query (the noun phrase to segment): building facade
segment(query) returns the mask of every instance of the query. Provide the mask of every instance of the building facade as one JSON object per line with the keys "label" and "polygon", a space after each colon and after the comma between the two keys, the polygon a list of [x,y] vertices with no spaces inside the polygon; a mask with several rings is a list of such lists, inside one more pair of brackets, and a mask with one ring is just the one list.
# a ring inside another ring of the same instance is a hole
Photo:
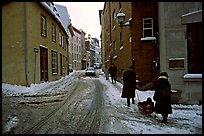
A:
{"label": "building facade", "polygon": [[172,89],[176,90],[180,93],[179,98],[179,103],[190,104],[202,104],[202,76],[203,70],[202,51],[203,47],[202,38],[202,2],[159,2],[159,7],[158,11],[159,17],[159,27],[160,33],[159,38],[160,44],[160,67],[161,71],[167,71],[169,74],[169,79],[172,85]]}
{"label": "building facade", "polygon": [[2,5],[2,83],[16,84],[18,85],[29,86],[34,83],[39,83],[49,81],[53,81],[58,79],[62,76],[68,75],[67,69],[68,63],[68,35],[59,18],[59,14],[53,2],[9,2]]}
{"label": "building facade", "polygon": [[94,66],[96,67],[97,64],[97,68],[101,67],[102,62],[101,61],[101,47],[99,45],[99,40],[96,38],[92,38],[95,44],[94,43],[95,49],[95,62]]}
{"label": "building facade", "polygon": [[[117,75],[117,79],[122,82],[122,76],[125,70],[127,70],[129,66],[134,65],[135,67],[137,80],[144,83],[149,82],[157,78],[159,71],[159,67],[157,62],[159,61],[159,48],[157,42],[158,25],[157,8],[157,3],[151,2],[134,2],[136,3],[128,2],[105,2],[104,9],[101,16],[103,16],[102,23],[104,24],[102,28],[102,40],[103,46],[102,44],[105,65],[109,67],[111,63],[115,63],[118,69]],[[131,24],[126,26],[121,26],[118,22],[117,17],[118,13],[125,13],[125,22],[129,22]]]}
{"label": "building facade", "polygon": [[86,33],[81,29],[80,28],[81,34],[81,59],[82,69],[86,69],[87,57],[87,55],[85,43],[85,37]]}
{"label": "building facade", "polygon": [[[202,51],[202,31],[201,27],[202,23],[202,2],[105,2],[104,8],[101,14],[102,34],[102,45],[104,60],[104,65],[108,66],[112,63],[115,63],[118,68],[117,76],[117,80],[122,82],[122,76],[124,71],[131,65],[135,65],[136,75],[136,79],[140,81],[140,85],[144,85],[147,83],[157,79],[159,72],[167,71],[169,75],[169,79],[172,85],[172,89],[177,91],[172,100],[173,103],[194,104],[198,104],[202,102],[202,70],[203,66],[201,49]],[[125,13],[125,22],[122,26],[118,24],[117,17],[118,13]]]}
{"label": "building facade", "polygon": [[73,35],[72,44],[72,62],[73,70],[81,70],[82,66],[81,59],[82,58],[81,55],[82,50],[81,39],[81,31],[74,27],[73,26],[74,37]]}

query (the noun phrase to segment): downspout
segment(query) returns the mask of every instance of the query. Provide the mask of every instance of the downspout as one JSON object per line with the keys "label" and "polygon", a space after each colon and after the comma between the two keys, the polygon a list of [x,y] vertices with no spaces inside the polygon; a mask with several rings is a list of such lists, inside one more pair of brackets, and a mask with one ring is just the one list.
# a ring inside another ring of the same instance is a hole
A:
{"label": "downspout", "polygon": [[[111,28],[111,7],[110,6],[111,2],[109,2],[109,23],[110,21],[109,25],[110,33],[110,38],[109,36],[110,40],[110,44],[112,44],[112,42],[111,35],[112,37],[111,33],[112,29]],[[112,53],[111,48],[113,47],[110,48],[109,46],[110,50],[110,54],[109,52],[110,58],[110,65],[112,62]]]}
{"label": "downspout", "polygon": [[28,86],[28,82],[27,71],[27,27],[26,23],[27,25],[26,18],[26,2],[23,2],[23,23],[24,37],[23,35],[24,39],[24,58],[25,70],[25,74],[26,86]]}
{"label": "downspout", "polygon": [[68,65],[67,70],[67,75],[69,75],[69,36],[68,36],[66,41],[67,43],[67,61]]}

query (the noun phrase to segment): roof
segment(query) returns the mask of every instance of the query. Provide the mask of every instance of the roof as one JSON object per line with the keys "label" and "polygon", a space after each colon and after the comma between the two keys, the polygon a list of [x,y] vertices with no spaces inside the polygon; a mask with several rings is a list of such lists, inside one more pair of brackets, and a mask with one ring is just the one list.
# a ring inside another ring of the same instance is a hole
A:
{"label": "roof", "polygon": [[45,8],[46,12],[47,10],[49,14],[50,13],[53,18],[54,16],[54,18],[58,23],[59,21],[59,23],[62,27],[66,34],[68,35],[67,29],[65,28],[63,23],[61,19],[62,17],[60,19],[60,15],[57,8],[53,2],[51,2],[52,4],[50,6],[46,3],[48,2],[39,2],[37,3],[41,5]]}
{"label": "roof", "polygon": [[70,15],[69,15],[66,7],[61,5],[55,4],[58,12],[60,16],[61,17],[59,17],[65,30],[68,31],[67,27],[68,29],[68,27],[71,23],[70,19]]}
{"label": "roof", "polygon": [[79,30],[73,26],[73,30],[78,33],[81,34],[81,31]]}

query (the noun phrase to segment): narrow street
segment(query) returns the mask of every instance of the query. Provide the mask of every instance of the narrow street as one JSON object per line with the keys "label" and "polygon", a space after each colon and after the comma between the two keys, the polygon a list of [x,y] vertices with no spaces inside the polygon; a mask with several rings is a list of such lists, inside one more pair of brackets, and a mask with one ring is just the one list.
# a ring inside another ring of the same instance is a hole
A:
{"label": "narrow street", "polygon": [[[130,108],[126,104],[126,99],[120,98],[122,89],[120,83],[112,84],[110,80],[106,80],[104,76],[98,71],[96,77],[84,77],[84,71],[78,71],[72,73],[70,76],[64,77],[57,81],[38,88],[32,88],[35,93],[12,94],[12,90],[8,89],[11,94],[7,94],[5,88],[2,94],[2,130],[3,134],[157,134],[155,133],[162,134],[202,134],[202,108],[198,105],[173,105],[173,112],[170,116],[167,124],[160,123],[161,118],[160,114],[153,113],[149,116],[143,115],[137,108],[136,104],[131,104]],[[152,91],[144,92],[138,92],[141,97],[145,92],[145,98],[151,96],[153,92]],[[7,131],[9,127],[11,130]]]}
{"label": "narrow street", "polygon": [[[2,103],[3,112],[3,116],[9,115],[9,114],[18,116],[20,122],[18,126],[15,131],[15,133],[45,134],[95,134],[99,133],[100,126],[103,108],[103,96],[104,88],[97,78],[93,78],[88,80],[82,79],[80,75],[75,75],[75,79],[71,83],[67,81],[52,86],[53,90],[58,88],[58,93],[44,94],[36,96],[13,97],[3,96],[2,100],[3,104]],[[64,91],[60,91],[59,89],[61,85],[65,86]]]}

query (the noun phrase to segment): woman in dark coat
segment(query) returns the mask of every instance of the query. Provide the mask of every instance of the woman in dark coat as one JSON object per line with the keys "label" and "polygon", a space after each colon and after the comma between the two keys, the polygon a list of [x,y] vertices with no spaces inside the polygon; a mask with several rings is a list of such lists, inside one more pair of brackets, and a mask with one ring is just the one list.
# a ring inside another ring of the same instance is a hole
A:
{"label": "woman in dark coat", "polygon": [[[159,77],[157,81],[154,83],[155,91],[153,98],[156,102],[155,105],[155,109],[156,113],[157,113],[161,114],[163,118],[162,122],[166,123],[167,121],[168,114],[172,114],[171,100],[171,96],[173,93],[171,90],[171,85],[169,81],[168,80],[168,74],[166,72],[162,72]],[[161,96],[161,92],[166,93],[162,95]]]}
{"label": "woman in dark coat", "polygon": [[[171,99],[171,95],[174,93],[171,90],[171,85],[169,81],[168,80],[168,76],[167,72],[161,72],[159,77],[158,80],[155,81],[146,85],[146,86],[141,87],[137,86],[137,89],[141,90],[139,91],[155,90],[155,92],[153,98],[156,101],[155,106],[155,112],[162,115],[163,119],[162,122],[164,123],[168,122],[167,121],[168,114],[172,114]],[[165,93],[162,93],[163,92]],[[161,95],[162,94],[164,95]],[[166,94],[168,95],[165,95]]]}
{"label": "woman in dark coat", "polygon": [[135,91],[136,87],[136,74],[134,70],[134,66],[130,66],[128,70],[124,72],[123,77],[123,88],[121,97],[123,98],[127,98],[127,104],[130,108],[130,98],[132,98],[132,104],[134,104]]}
{"label": "woman in dark coat", "polygon": [[116,84],[116,80],[117,68],[116,66],[113,62],[109,68],[109,72],[111,76],[112,82],[112,84],[114,80]]}

